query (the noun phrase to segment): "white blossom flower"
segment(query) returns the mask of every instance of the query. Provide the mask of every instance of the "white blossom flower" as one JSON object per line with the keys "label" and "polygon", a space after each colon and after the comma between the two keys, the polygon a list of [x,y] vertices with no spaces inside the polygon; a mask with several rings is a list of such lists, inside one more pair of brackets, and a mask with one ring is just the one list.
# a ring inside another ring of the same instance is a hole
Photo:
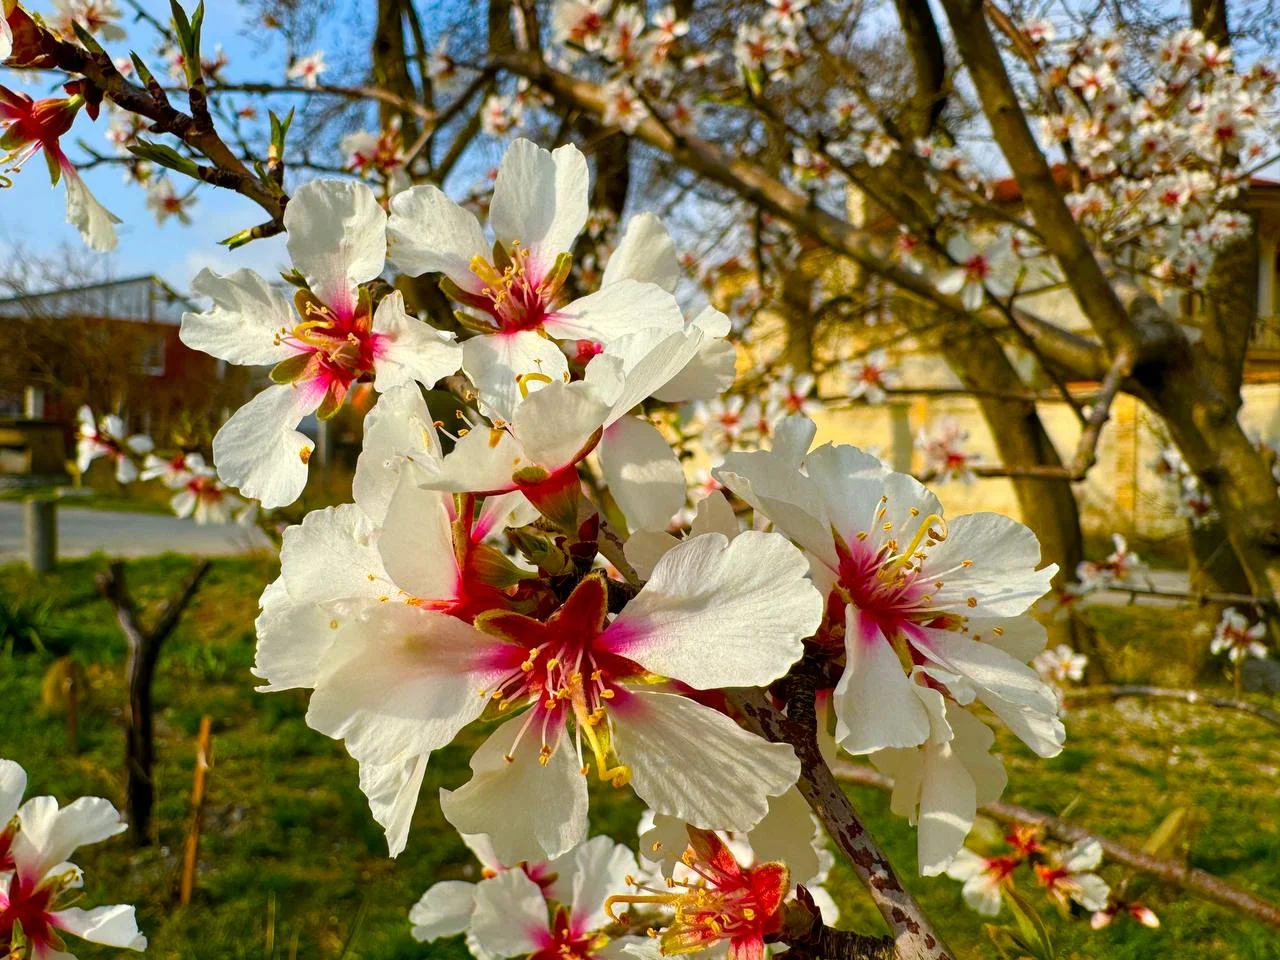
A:
{"label": "white blossom flower", "polygon": [[159,224],[164,224],[171,215],[184,225],[190,225],[193,221],[188,211],[195,203],[194,192],[184,196],[177,193],[167,175],[151,180],[147,187],[147,207],[154,213]]}
{"label": "white blossom flower", "polygon": [[1060,853],[1049,853],[1048,862],[1033,864],[1037,879],[1047,890],[1050,896],[1065,906],[1069,900],[1074,901],[1089,911],[1099,911],[1106,908],[1110,894],[1109,886],[1100,876],[1093,872],[1101,863],[1103,852],[1100,843],[1095,839],[1086,839],[1077,842],[1070,848]]}
{"label": "white blossom flower", "polygon": [[148,940],[138,932],[134,908],[123,904],[86,909],[70,905],[78,900],[84,877],[79,867],[67,861],[77,848],[99,842],[123,832],[127,827],[111,803],[101,798],[82,798],[62,809],[52,796],[35,797],[19,805],[26,786],[26,774],[17,764],[0,759],[0,835],[0,947],[10,947],[16,924],[20,923],[22,936],[37,958],[44,960],[75,960],[66,950],[63,935],[71,935],[93,943],[138,951],[145,951]]}
{"label": "white blossom flower", "polygon": [[1088,660],[1086,655],[1078,653],[1066,644],[1059,644],[1056,648],[1044,650],[1032,660],[1032,665],[1046,682],[1062,685],[1068,681],[1079,682],[1083,679]]}
{"label": "white blossom flower", "polygon": [[317,180],[300,187],[289,203],[284,218],[292,264],[310,287],[295,294],[294,305],[252,270],[242,269],[224,278],[206,269],[195,278],[192,288],[214,301],[210,311],[184,313],[180,337],[185,344],[232,363],[250,365],[275,364],[271,377],[276,382],[242,407],[219,430],[213,441],[214,460],[220,479],[270,508],[292,503],[304,488],[313,441],[295,429],[304,416],[315,411],[323,419],[337,414],[354,382],[371,379],[379,391],[416,380],[428,388],[458,368],[461,353],[451,337],[407,315],[400,292],[388,293],[374,310],[366,283],[382,273],[386,249],[386,216],[368,185],[349,181]]}
{"label": "white blossom flower", "polygon": [[288,79],[300,81],[303,86],[312,89],[318,88],[320,75],[327,71],[328,67],[325,61],[323,50],[317,50],[311,54],[295,59],[288,68],[286,75]]}
{"label": "white blossom flower", "polygon": [[571,144],[550,153],[525,140],[517,140],[508,149],[497,176],[488,220],[496,242],[490,245],[477,219],[434,186],[417,186],[393,198],[388,232],[391,261],[411,275],[440,271],[448,279],[442,284],[452,298],[483,315],[473,320],[481,334],[464,342],[462,368],[476,385],[487,411],[508,420],[532,379],[542,382],[563,380],[568,374],[567,360],[557,341],[586,339],[605,344],[645,326],[675,331],[684,329],[684,318],[674,297],[659,285],[625,278],[563,306],[559,295],[572,266],[571,249],[588,216],[588,173],[585,157]]}
{"label": "white blossom flower", "polygon": [[[544,925],[536,922],[537,911],[529,910],[536,921],[523,931],[524,914],[518,912],[504,917],[494,914],[494,902],[505,902],[508,894],[497,881],[506,872],[519,872],[536,886],[548,906],[559,905],[567,908],[559,928],[570,927],[568,934],[556,942],[554,924],[551,930],[551,946],[595,950],[603,949],[607,938],[601,935],[604,899],[637,869],[635,855],[626,847],[602,836],[595,837],[553,860],[502,864],[486,836],[462,836],[481,864],[484,876],[479,882],[443,881],[431,886],[410,912],[413,937],[420,942],[466,933],[469,948],[478,956],[487,956],[485,945],[492,942],[496,934],[520,936],[522,932],[546,948]],[[565,954],[579,960],[591,956],[591,952],[572,952]],[[533,889],[518,881],[510,881],[526,892]],[[617,943],[607,953],[617,955]]]}
{"label": "white blossom flower", "polygon": [[[939,501],[911,476],[889,472],[880,461],[850,446],[824,446],[805,455],[816,428],[805,418],[789,418],[780,425],[772,452],[730,453],[715,476],[810,553],[817,582],[828,595],[828,622],[818,640],[842,644],[847,662],[833,698],[838,743],[853,754],[896,748],[907,753],[886,758],[898,770],[899,812],[920,807],[920,862],[925,873],[938,873],[959,847],[975,811],[975,789],[986,793],[1004,783],[989,768],[1000,765],[985,755],[992,734],[960,707],[979,699],[1042,757],[1057,755],[1065,738],[1054,694],[1025,663],[1045,646],[1045,629],[1025,613],[1048,589],[1057,566],[1038,569],[1039,543],[1028,528],[998,514],[971,514],[946,523]],[[934,776],[979,784],[954,791],[929,788]],[[933,809],[947,802],[957,806],[944,812]]]}
{"label": "white blossom flower", "polygon": [[150,453],[154,445],[150,437],[142,434],[129,435],[123,419],[111,413],[96,421],[89,406],[83,406],[78,410],[77,471],[84,475],[93,461],[101,457],[107,457],[115,462],[115,479],[122,484],[132,483],[138,476],[138,469],[133,457]]}
{"label": "white blossom flower", "polygon": [[552,36],[556,43],[577,45],[590,52],[597,52],[603,47],[606,30],[609,24],[609,0],[557,0],[552,15]]}
{"label": "white blossom flower", "polygon": [[476,955],[488,958],[527,957],[568,958],[575,960],[606,960],[626,956],[626,947],[646,943],[647,937],[625,935],[614,938],[604,931],[614,923],[605,905],[611,891],[621,888],[636,869],[635,855],[626,847],[600,835],[572,849],[549,864],[556,878],[545,887],[522,870],[508,870],[476,885],[467,939]]}
{"label": "white blossom flower", "polygon": [[997,239],[982,249],[976,248],[964,235],[956,235],[947,244],[948,255],[958,266],[944,272],[935,284],[940,292],[950,295],[959,295],[966,310],[975,311],[981,307],[988,291],[998,297],[1007,296],[1012,287],[1013,273],[1016,266],[1011,250],[1009,234],[1002,233]]}
{"label": "white blossom flower", "polygon": [[897,372],[890,367],[886,351],[877,348],[862,357],[853,360],[847,367],[847,374],[850,382],[849,395],[853,398],[861,398],[871,404],[882,404],[887,398],[886,389],[893,387],[897,381]]}
{"label": "white blossom flower", "polygon": [[[428,755],[488,709],[500,717],[528,710],[497,729],[472,759],[473,779],[440,799],[446,815],[462,833],[489,835],[500,858],[509,863],[556,857],[584,837],[588,786],[582,771],[592,757],[603,780],[631,785],[651,806],[691,822],[748,829],[766,813],[767,797],[788,789],[797,772],[791,749],[766,743],[680,691],[765,683],[785,672],[821,615],[821,599],[807,581],[801,554],[776,535],[743,534],[731,542],[713,533],[684,542],[661,559],[646,587],[611,621],[606,614],[604,581],[594,573],[545,622],[506,610],[509,600],[486,578],[495,568],[472,540],[456,546],[451,498],[418,486],[439,447],[391,457],[386,451],[411,449],[408,439],[435,436],[421,399],[406,388],[379,399],[377,424],[357,471],[356,504],[314,513],[285,535],[281,579],[264,593],[256,671],[274,689],[314,687],[307,723],[343,741],[360,763],[362,783],[396,853],[402,847]],[[720,786],[729,769],[751,768],[752,784],[727,798]],[[409,425],[394,409],[400,404],[422,407]],[[706,647],[711,617],[715,624],[715,648]]]}
{"label": "white blossom flower", "polygon": [[76,40],[72,24],[79,24],[82,28],[106,42],[117,42],[125,39],[127,33],[119,24],[122,14],[114,0],[54,0],[53,23],[67,40]]}
{"label": "white blossom flower", "polygon": [[1250,625],[1248,618],[1233,607],[1228,607],[1223,612],[1212,639],[1210,649],[1211,653],[1217,655],[1225,652],[1232,663],[1236,663],[1248,656],[1256,658],[1266,658],[1268,653],[1266,646],[1261,642],[1267,630],[1262,620]]}
{"label": "white blossom flower", "polygon": [[980,456],[968,450],[969,433],[956,421],[950,418],[942,418],[932,433],[922,431],[918,439],[926,470],[935,474],[938,483],[956,481],[968,485],[976,481],[977,477],[971,468]]}
{"label": "white blossom flower", "polygon": [[490,136],[497,137],[503,136],[520,125],[523,117],[523,101],[516,97],[504,94],[494,93],[486,98],[481,113],[482,131]]}
{"label": "white blossom flower", "polygon": [[956,880],[963,881],[962,896],[967,906],[980,915],[990,917],[998,915],[1002,906],[1004,891],[1012,885],[1011,875],[1020,862],[1019,858],[1008,856],[984,857],[962,846],[946,871],[947,876]]}
{"label": "white blossom flower", "polygon": [[[839,920],[839,908],[824,887],[834,859],[827,846],[826,833],[797,788],[793,788],[780,796],[769,799],[768,814],[754,827],[746,832],[716,831],[739,865],[747,867],[770,862],[780,862],[788,867],[791,898],[797,885],[805,886],[819,908],[824,923],[831,926]],[[688,825],[675,818],[646,809],[639,824],[640,881],[654,886],[663,885],[666,878],[672,878],[679,884],[697,883],[697,874],[681,859],[689,845]]]}
{"label": "white blossom flower", "polygon": [[648,110],[641,98],[626,80],[615,80],[606,83],[602,89],[604,100],[604,109],[601,120],[607,126],[616,126],[628,133],[633,133],[639,125],[648,115]]}

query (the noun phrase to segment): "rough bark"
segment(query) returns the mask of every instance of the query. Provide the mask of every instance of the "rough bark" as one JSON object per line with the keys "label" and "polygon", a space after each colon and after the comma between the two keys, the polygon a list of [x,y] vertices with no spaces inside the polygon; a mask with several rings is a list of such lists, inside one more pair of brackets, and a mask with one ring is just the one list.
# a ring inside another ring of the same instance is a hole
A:
{"label": "rough bark", "polygon": [[927,136],[939,119],[945,106],[946,66],[944,49],[937,25],[927,0],[895,0],[905,45],[912,61],[915,83],[909,107],[899,121],[905,130],[916,136]]}

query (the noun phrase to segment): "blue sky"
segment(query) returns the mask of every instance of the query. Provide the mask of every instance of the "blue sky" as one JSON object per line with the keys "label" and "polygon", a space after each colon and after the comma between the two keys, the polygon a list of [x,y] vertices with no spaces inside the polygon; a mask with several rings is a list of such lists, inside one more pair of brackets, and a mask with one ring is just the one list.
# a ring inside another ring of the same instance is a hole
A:
{"label": "blue sky", "polygon": [[[155,272],[180,289],[186,289],[192,276],[206,265],[222,271],[250,265],[265,274],[288,265],[282,238],[260,241],[234,252],[218,245],[218,241],[265,218],[259,207],[229,191],[201,188],[192,215],[195,221],[189,228],[173,220],[160,227],[147,209],[145,189],[124,183],[121,169],[103,166],[85,173],[85,178],[104,205],[122,219],[117,252],[104,256],[103,270],[116,277]],[[31,256],[56,257],[68,246],[81,246],[78,231],[66,224],[63,187],[50,188],[44,164],[37,158],[26,166],[11,189],[0,191],[0,256],[17,243]],[[227,79],[284,80],[285,54],[281,43],[264,49],[260,27],[252,36],[246,9],[232,0],[207,0],[208,12],[204,32],[206,52],[220,42],[231,60]],[[145,25],[128,25],[130,40],[106,46],[113,55],[124,55],[133,45],[160,77],[164,68],[153,52],[155,32]],[[106,113],[95,124],[83,113],[64,142],[72,146],[80,138],[105,154],[112,152],[106,140]],[[47,76],[36,78],[0,69],[0,82],[38,97],[50,95]],[[143,0],[143,6],[162,20],[168,20],[168,0]],[[49,9],[48,0],[33,0],[26,5],[37,11]],[[317,37],[316,46],[325,47],[325,36]]]}

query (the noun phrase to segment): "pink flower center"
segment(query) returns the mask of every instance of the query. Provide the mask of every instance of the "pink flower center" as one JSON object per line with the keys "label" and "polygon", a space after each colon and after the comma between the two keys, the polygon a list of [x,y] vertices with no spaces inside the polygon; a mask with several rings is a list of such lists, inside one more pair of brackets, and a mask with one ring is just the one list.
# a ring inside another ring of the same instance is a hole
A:
{"label": "pink flower center", "polygon": [[49,907],[54,891],[52,887],[33,886],[19,875],[14,875],[8,897],[0,896],[0,943],[8,943],[12,938],[15,926],[20,925],[24,938],[38,947],[49,947],[56,937]]}
{"label": "pink flower center", "polygon": [[621,630],[606,632],[607,592],[602,578],[594,576],[584,579],[564,603],[545,623],[517,614],[499,613],[478,618],[475,626],[513,641],[511,648],[500,652],[496,666],[509,670],[485,695],[491,697],[500,712],[525,706],[532,707],[507,757],[511,762],[521,741],[536,727],[540,732],[539,761],[549,763],[571,718],[575,721],[576,747],[580,764],[585,773],[583,740],[596,760],[599,777],[620,787],[630,781],[630,770],[616,761],[609,711],[627,696],[617,681],[643,673],[639,666],[618,652],[632,638]]}

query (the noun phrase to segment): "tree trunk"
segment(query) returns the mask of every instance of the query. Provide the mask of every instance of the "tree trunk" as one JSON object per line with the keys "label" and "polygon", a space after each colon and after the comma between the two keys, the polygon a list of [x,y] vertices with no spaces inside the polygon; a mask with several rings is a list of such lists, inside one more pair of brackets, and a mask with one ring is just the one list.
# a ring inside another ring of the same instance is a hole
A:
{"label": "tree trunk", "polygon": [[[1084,557],[1078,507],[1071,485],[1066,479],[1012,478],[1023,522],[1034,531],[1040,542],[1043,560],[1060,565],[1054,584],[1060,587],[1072,578],[1077,565]],[[1007,466],[1064,465],[1045,429],[1033,401],[978,395],[976,399],[994,439],[1002,463]],[[987,392],[1024,393],[1028,389],[999,343],[988,332],[974,325],[949,324],[944,330],[942,352],[950,367],[966,387]]]}
{"label": "tree trunk", "polygon": [[1139,378],[1150,392],[1154,408],[1165,418],[1172,436],[1190,469],[1204,486],[1220,516],[1221,526],[1253,593],[1263,605],[1274,642],[1280,643],[1280,612],[1276,604],[1280,589],[1280,498],[1267,460],[1254,446],[1239,423],[1240,393],[1223,391],[1214,374],[1221,374],[1204,361],[1198,345],[1182,344],[1169,362],[1152,371],[1143,371]]}

